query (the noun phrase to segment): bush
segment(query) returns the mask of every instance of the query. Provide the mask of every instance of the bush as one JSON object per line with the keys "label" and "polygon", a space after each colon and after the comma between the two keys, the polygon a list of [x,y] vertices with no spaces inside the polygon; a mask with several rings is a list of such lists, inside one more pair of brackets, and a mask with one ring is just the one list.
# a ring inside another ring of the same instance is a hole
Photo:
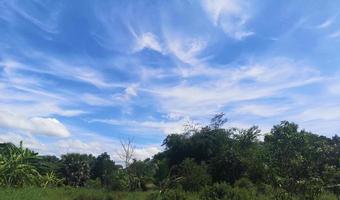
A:
{"label": "bush", "polygon": [[234,183],[234,187],[246,189],[250,190],[255,188],[254,184],[247,178],[241,178]]}
{"label": "bush", "polygon": [[105,196],[91,195],[81,195],[77,197],[73,200],[116,200],[117,198],[112,197],[114,196],[109,195]]}
{"label": "bush", "polygon": [[[226,199],[235,200],[252,200],[259,199],[256,197],[256,193],[254,189],[247,190],[249,189],[235,187],[233,190],[233,191],[232,195],[228,198]],[[262,200],[262,198],[260,199]]]}
{"label": "bush", "polygon": [[107,189],[115,191],[121,191],[128,190],[128,178],[127,174],[123,171],[121,170],[117,170],[115,173],[109,176],[110,178],[106,187]]}
{"label": "bush", "polygon": [[207,169],[205,165],[199,165],[192,159],[186,159],[181,163],[180,168],[180,175],[182,178],[181,182],[180,180],[182,186],[185,191],[199,191],[205,186],[211,183],[211,178],[209,174],[207,173]]}
{"label": "bush", "polygon": [[163,193],[153,193],[149,195],[147,199],[150,200],[188,200],[187,194],[182,190],[181,189],[177,189],[175,190],[169,190]]}
{"label": "bush", "polygon": [[[256,199],[256,192],[254,188],[249,188],[249,185],[253,187],[254,186],[247,181],[243,181],[243,180],[238,183],[238,184],[243,187],[238,187],[232,188],[229,184],[225,183],[217,183],[211,186],[205,187],[201,193],[200,195],[200,199],[203,200],[252,200]],[[244,185],[243,184],[243,183],[248,183]]]}
{"label": "bush", "polygon": [[273,189],[272,186],[264,183],[258,183],[257,186],[257,193],[263,195],[271,194],[273,193]]}
{"label": "bush", "polygon": [[200,195],[200,199],[203,200],[216,200],[225,199],[223,198],[228,197],[232,196],[233,192],[233,189],[229,184],[225,183],[215,183],[214,185],[205,187],[202,191]]}
{"label": "bush", "polygon": [[101,182],[99,178],[95,178],[97,179],[91,179],[86,182],[85,186],[88,188],[92,188],[97,189],[102,188]]}

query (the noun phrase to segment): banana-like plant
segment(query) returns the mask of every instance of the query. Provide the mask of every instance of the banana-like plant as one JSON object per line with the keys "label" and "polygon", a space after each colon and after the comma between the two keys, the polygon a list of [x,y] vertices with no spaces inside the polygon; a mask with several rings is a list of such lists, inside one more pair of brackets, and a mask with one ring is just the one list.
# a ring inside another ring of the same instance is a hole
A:
{"label": "banana-like plant", "polygon": [[48,187],[61,185],[63,180],[58,178],[54,172],[49,172],[43,176],[41,176],[41,178],[39,182],[40,182],[40,186],[44,188]]}
{"label": "banana-like plant", "polygon": [[36,153],[26,148],[24,148],[22,142],[20,142],[20,146],[18,147],[11,143],[6,143],[0,144],[0,185],[7,187],[21,187],[27,185],[35,185],[39,184],[39,179],[40,181],[41,176],[38,170],[39,166],[39,158]]}

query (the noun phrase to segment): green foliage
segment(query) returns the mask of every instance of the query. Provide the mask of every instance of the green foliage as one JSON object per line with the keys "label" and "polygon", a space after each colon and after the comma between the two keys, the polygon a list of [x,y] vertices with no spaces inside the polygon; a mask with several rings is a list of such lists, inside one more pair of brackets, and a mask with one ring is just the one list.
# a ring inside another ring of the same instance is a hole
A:
{"label": "green foliage", "polygon": [[128,175],[123,171],[122,170],[118,170],[111,176],[110,181],[111,181],[110,185],[110,189],[112,190],[119,191],[123,191],[128,189],[129,185]]}
{"label": "green foliage", "polygon": [[[155,155],[153,159],[139,160],[134,160],[125,168],[116,165],[106,152],[96,157],[90,155],[73,153],[62,155],[60,160],[57,156],[40,156],[36,153],[28,149],[8,143],[0,144],[0,187],[13,187],[36,186],[44,188],[48,191],[52,188],[67,185],[66,191],[84,186],[88,189],[95,188],[110,191],[128,191],[132,194],[135,191],[159,190],[149,198],[162,199],[197,199],[194,193],[199,193],[201,199],[220,199],[245,200],[249,199],[302,200],[335,199],[335,194],[340,200],[340,137],[327,138],[299,129],[298,125],[285,121],[273,127],[272,131],[264,136],[264,140],[259,140],[260,130],[255,126],[248,129],[223,128],[226,121],[223,112],[213,118],[209,125],[199,129],[194,126],[188,125],[184,133],[168,135],[164,141],[165,150]],[[78,194],[70,198],[97,199],[113,198],[124,199],[113,195],[96,195],[91,193],[82,195]]]}
{"label": "green foliage", "polygon": [[18,187],[22,187],[28,185],[35,185],[39,184],[39,180],[41,176],[38,170],[39,164],[39,159],[36,153],[28,149],[23,147],[22,142],[21,142],[19,148],[10,143],[5,143],[0,145],[0,185],[3,186]]}
{"label": "green foliage", "polygon": [[[246,188],[232,187],[228,184],[224,183],[218,184],[220,183],[216,183],[216,184],[207,187],[201,192],[200,197],[201,200],[250,200],[259,199],[256,197],[256,193],[254,189],[255,188]],[[246,186],[249,187],[249,185]]]}
{"label": "green foliage", "polygon": [[91,200],[151,200],[148,197],[150,193],[144,192],[123,192],[109,191],[101,189],[77,188],[69,187],[47,188],[25,187],[23,188],[16,188],[18,189],[10,188],[5,188],[0,190],[0,199],[3,200],[74,200],[78,199]]}
{"label": "green foliage", "polygon": [[189,200],[189,197],[187,196],[191,195],[186,193],[182,190],[180,189],[177,189],[173,190],[169,190],[164,193],[153,193],[149,195],[147,199],[150,200]]}
{"label": "green foliage", "polygon": [[157,186],[162,187],[162,185],[168,177],[170,172],[170,170],[168,164],[165,160],[155,160],[156,166],[155,165],[156,169],[155,174],[154,176],[156,185],[159,185]]}
{"label": "green foliage", "polygon": [[86,182],[90,177],[90,163],[91,159],[88,155],[72,153],[70,154],[63,155],[61,160],[62,164],[61,172],[65,178],[65,182],[67,185],[76,186],[84,186]]}
{"label": "green foliage", "polygon": [[105,152],[97,157],[94,162],[91,172],[92,176],[91,178],[94,179],[99,178],[102,186],[108,188],[112,188],[113,184],[113,181],[115,174],[118,170],[118,168],[112,160],[111,160],[109,155]]}
{"label": "green foliage", "polygon": [[44,188],[49,187],[53,187],[62,185],[62,179],[60,179],[56,176],[54,172],[50,172],[42,176],[41,177],[39,181],[40,186]]}
{"label": "green foliage", "polygon": [[211,178],[209,174],[207,172],[207,167],[204,165],[197,165],[193,159],[185,159],[181,164],[179,168],[179,176],[183,178],[180,181],[181,184],[184,190],[189,191],[198,191],[203,187],[211,183]]}
{"label": "green foliage", "polygon": [[234,187],[241,188],[249,190],[251,190],[255,188],[254,184],[248,179],[243,177],[244,178],[241,178],[234,183]]}
{"label": "green foliage", "polygon": [[215,183],[216,182],[223,182],[234,183],[237,179],[241,177],[244,172],[244,167],[237,153],[237,152],[232,149],[228,149],[230,150],[226,150],[222,151],[218,154],[213,157],[210,162],[209,169],[210,172]]}
{"label": "green foliage", "polygon": [[296,124],[284,121],[280,125],[274,126],[270,135],[265,136],[265,146],[267,150],[267,165],[269,166],[271,178],[271,182],[274,187],[281,188],[288,192],[290,194],[297,194],[301,195],[306,199],[315,199],[321,192],[324,184],[321,178],[322,174],[319,172],[324,170],[326,166],[324,161],[320,163],[320,158],[327,158],[327,147],[325,146],[328,141],[325,139],[304,131],[305,130],[299,131]]}
{"label": "green foliage", "polygon": [[219,200],[232,196],[233,190],[232,192],[233,188],[228,184],[224,183],[215,183],[214,185],[205,187],[202,191],[200,195],[200,199],[203,200]]}
{"label": "green foliage", "polygon": [[156,172],[157,166],[156,164],[149,159],[148,159],[144,161],[139,161],[135,160],[130,164],[126,170],[129,177],[129,187],[130,191],[141,190],[147,191],[147,185],[153,184],[154,180],[154,176]]}

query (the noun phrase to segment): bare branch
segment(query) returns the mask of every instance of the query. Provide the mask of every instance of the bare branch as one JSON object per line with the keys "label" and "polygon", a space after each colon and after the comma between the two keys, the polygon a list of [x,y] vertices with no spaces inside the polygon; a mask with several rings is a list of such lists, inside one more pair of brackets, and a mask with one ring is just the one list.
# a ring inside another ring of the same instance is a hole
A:
{"label": "bare branch", "polygon": [[133,139],[131,138],[126,139],[128,140],[120,140],[121,147],[121,151],[119,152],[118,153],[119,158],[121,159],[125,166],[126,167],[128,167],[130,165],[133,158],[134,157],[135,147],[133,143]]}

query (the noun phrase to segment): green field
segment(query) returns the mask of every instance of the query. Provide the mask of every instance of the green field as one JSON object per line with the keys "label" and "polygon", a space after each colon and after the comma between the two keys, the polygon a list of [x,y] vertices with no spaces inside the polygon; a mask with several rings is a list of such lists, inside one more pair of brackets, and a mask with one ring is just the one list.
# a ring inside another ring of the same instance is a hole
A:
{"label": "green field", "polygon": [[[60,188],[37,188],[34,187],[30,188],[21,188],[17,189],[11,188],[2,188],[0,191],[0,199],[3,200],[158,200],[164,200],[162,198],[151,198],[158,192],[118,192],[108,191],[97,189],[75,188],[68,187]],[[338,200],[335,196],[331,194],[325,193],[319,197],[318,200]],[[194,193],[187,193],[185,198],[178,198],[178,200],[192,200],[199,199],[198,195]],[[245,199],[258,200],[269,200],[273,198],[271,197],[260,196],[255,197],[247,198]],[[166,198],[165,200],[177,200],[174,198]]]}
{"label": "green field", "polygon": [[15,189],[11,188],[1,189],[0,194],[0,199],[3,200],[121,200],[143,200],[148,199],[147,197],[151,193],[143,192],[110,192],[98,189],[75,188],[71,188],[65,187],[67,188],[27,188]]}

